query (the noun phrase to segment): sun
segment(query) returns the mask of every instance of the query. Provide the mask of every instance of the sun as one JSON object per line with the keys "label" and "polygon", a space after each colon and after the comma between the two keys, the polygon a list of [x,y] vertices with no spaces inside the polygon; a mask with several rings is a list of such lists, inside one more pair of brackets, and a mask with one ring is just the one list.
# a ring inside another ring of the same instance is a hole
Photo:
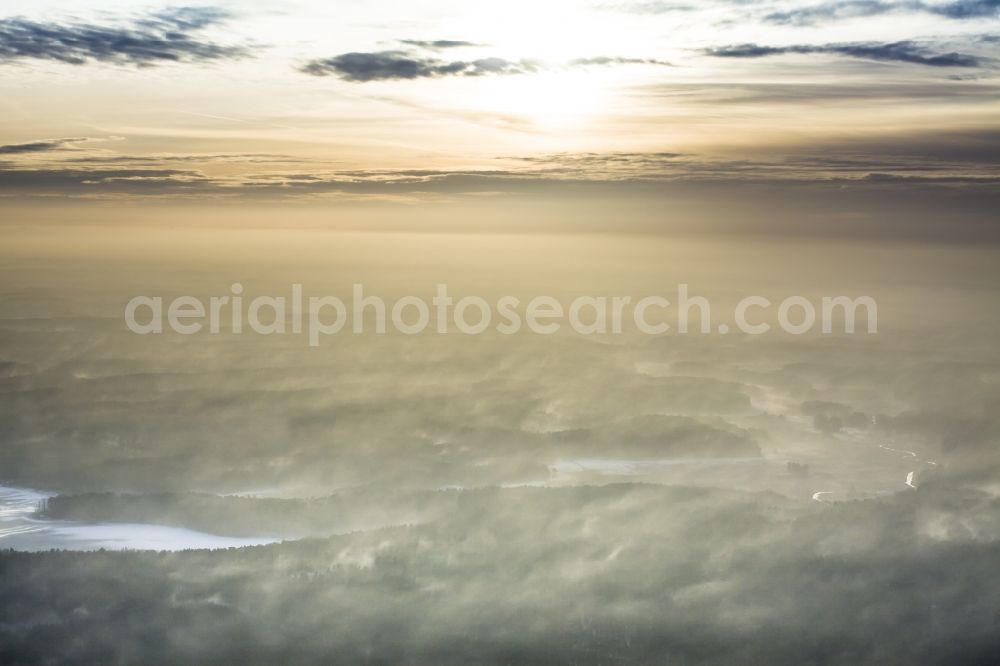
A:
{"label": "sun", "polygon": [[602,77],[582,71],[556,71],[515,76],[497,77],[477,81],[475,96],[469,100],[476,111],[510,117],[538,129],[549,132],[576,131],[596,119],[607,109],[609,94],[608,87]]}

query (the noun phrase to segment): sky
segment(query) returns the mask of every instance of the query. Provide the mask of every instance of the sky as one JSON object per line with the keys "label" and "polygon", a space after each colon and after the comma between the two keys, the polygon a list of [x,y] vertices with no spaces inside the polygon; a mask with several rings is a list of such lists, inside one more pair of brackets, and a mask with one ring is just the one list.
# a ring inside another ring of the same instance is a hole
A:
{"label": "sky", "polygon": [[1000,4],[994,0],[873,0],[768,2],[598,1],[508,2],[229,2],[192,6],[118,1],[42,2],[0,9],[0,196],[21,201],[144,199],[451,202],[581,183],[627,193],[634,187],[688,188],[753,183],[902,192],[904,198],[914,189],[943,191],[981,208],[995,203],[1000,136],[997,54],[1000,47]]}

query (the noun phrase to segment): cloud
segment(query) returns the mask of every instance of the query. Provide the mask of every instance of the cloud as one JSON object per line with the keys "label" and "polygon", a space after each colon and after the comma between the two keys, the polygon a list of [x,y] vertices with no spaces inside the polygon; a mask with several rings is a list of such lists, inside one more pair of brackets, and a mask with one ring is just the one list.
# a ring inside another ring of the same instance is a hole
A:
{"label": "cloud", "polygon": [[942,4],[937,4],[920,1],[890,2],[883,0],[837,0],[804,7],[775,12],[765,16],[765,21],[778,24],[809,25],[825,21],[865,17],[898,12],[924,12],[947,18],[960,20],[992,17],[1000,13],[1000,0],[959,0]]}
{"label": "cloud", "polygon": [[[557,201],[662,200],[672,198],[710,202],[718,199],[773,200],[778,192],[790,208],[801,204],[812,215],[821,210],[873,210],[880,215],[903,217],[954,207],[963,215],[991,217],[1000,196],[1000,181],[996,174],[1000,133],[995,127],[971,130],[905,132],[879,137],[816,139],[792,149],[786,146],[730,156],[671,152],[581,152],[520,156],[498,156],[474,169],[348,169],[336,161],[306,160],[274,154],[123,154],[108,150],[94,151],[78,150],[0,155],[0,195],[0,200],[141,200],[169,198],[240,202],[267,201],[295,203],[404,202],[468,203],[485,195],[523,202],[542,197]],[[981,231],[994,235],[995,225],[982,224]],[[230,164],[222,171],[212,165]]]}
{"label": "cloud", "polygon": [[39,153],[72,148],[72,144],[87,141],[88,137],[77,137],[73,138],[65,138],[42,140],[24,143],[0,145],[0,154],[7,155]]}
{"label": "cloud", "polygon": [[[764,150],[756,159],[731,159],[666,151],[634,152],[573,152],[537,155],[497,157],[497,167],[461,170],[431,169],[340,169],[329,163],[313,162],[308,170],[298,163],[310,162],[289,156],[257,153],[128,155],[104,151],[97,154],[71,154],[41,168],[11,164],[0,170],[0,189],[19,184],[43,184],[57,176],[71,183],[94,185],[106,182],[120,182],[123,177],[183,177],[184,183],[199,181],[222,189],[254,191],[281,191],[290,194],[299,188],[361,192],[471,191],[492,182],[501,189],[530,187],[531,183],[638,183],[750,181],[771,180],[802,182],[837,177],[852,181],[873,172],[907,175],[919,172],[930,177],[958,177],[981,183],[983,177],[994,176],[1000,132],[993,127],[979,130],[896,135],[830,144],[811,142],[807,151],[783,152],[778,157]],[[272,165],[272,170],[209,178],[197,170],[162,172],[172,164],[202,165],[217,162]],[[0,147],[0,152],[21,152],[39,149],[21,147],[36,144],[16,144]],[[37,144],[53,144],[70,139],[54,139]],[[280,165],[296,165],[280,171]]]}
{"label": "cloud", "polygon": [[153,14],[148,18],[139,20],[138,24],[156,28],[191,30],[197,30],[211,25],[220,23],[228,19],[232,15],[227,10],[216,7],[180,7],[170,8]]}
{"label": "cloud", "polygon": [[885,2],[878,0],[848,0],[839,2],[829,2],[807,7],[796,8],[767,15],[764,20],[771,23],[801,25],[807,25],[826,20],[843,19],[870,16],[900,10],[900,3]]}
{"label": "cloud", "polygon": [[451,48],[468,47],[479,47],[483,45],[467,41],[455,40],[400,40],[400,43],[415,47],[433,50],[438,50]]}
{"label": "cloud", "polygon": [[328,58],[312,60],[302,67],[301,71],[314,76],[334,76],[351,82],[365,82],[381,80],[408,80],[424,78],[437,78],[447,76],[479,76],[489,74],[499,75],[528,73],[535,70],[535,65],[527,61],[514,62],[498,58],[487,58],[468,61],[444,61],[433,58],[423,58],[400,51],[383,51],[379,52],[351,52]]}
{"label": "cloud", "polygon": [[147,196],[184,194],[197,190],[209,195],[214,184],[197,171],[159,168],[100,168],[96,169],[66,168],[21,169],[0,167],[0,192],[13,192],[20,196],[53,196],[80,197],[118,195]]}
{"label": "cloud", "polygon": [[[249,165],[239,173],[170,168],[171,163],[88,167],[77,163],[33,169],[0,165],[0,202],[50,202],[186,200],[237,205],[259,202],[329,205],[390,205],[422,203],[441,213],[421,220],[421,229],[441,231],[467,229],[469,210],[475,210],[476,230],[530,230],[539,220],[533,213],[540,201],[559,209],[567,205],[573,214],[553,216],[547,227],[594,231],[663,230],[664,219],[651,214],[669,202],[688,212],[669,221],[675,231],[682,228],[704,232],[749,230],[798,236],[814,234],[853,237],[915,237],[995,243],[1000,241],[1000,228],[992,223],[1000,198],[1000,183],[987,148],[977,148],[972,135],[959,141],[944,141],[920,148],[920,154],[898,154],[890,143],[866,147],[862,144],[808,146],[814,153],[738,159],[666,153],[565,154],[519,160],[502,158],[493,169],[353,170],[316,167],[275,166],[264,172]],[[364,224],[395,226],[403,213],[393,207],[394,214]],[[631,212],[622,218],[622,205]],[[945,161],[932,158],[939,152]]]}
{"label": "cloud", "polygon": [[834,84],[826,82],[798,82],[794,84],[754,81],[708,82],[697,85],[662,82],[641,87],[643,94],[675,100],[684,94],[695,108],[713,107],[717,110],[723,104],[807,105],[832,101],[850,101],[862,104],[883,103],[917,103],[934,104],[946,100],[952,103],[961,100],[971,105],[991,104],[996,100],[997,90],[984,85],[963,85],[967,80],[978,81],[979,75],[951,75],[945,78],[938,78],[922,81],[893,82],[849,80]]}
{"label": "cloud", "polygon": [[25,59],[48,60],[77,65],[95,61],[142,66],[148,66],[168,62],[192,62],[242,57],[248,54],[244,47],[221,45],[195,37],[196,33],[206,27],[219,23],[228,16],[222,9],[187,7],[155,13],[124,26],[109,26],[89,24],[63,24],[39,22],[17,17],[0,19],[0,63],[14,62]]}
{"label": "cloud", "polygon": [[902,41],[890,43],[862,42],[813,45],[768,46],[751,43],[707,49],[705,53],[713,57],[736,58],[755,58],[778,55],[793,54],[831,54],[870,60],[907,63],[938,67],[978,67],[981,61],[975,56],[956,52],[938,53],[911,41]]}
{"label": "cloud", "polygon": [[265,153],[158,153],[144,155],[131,155],[103,151],[82,156],[60,159],[61,164],[85,164],[98,165],[149,164],[183,163],[196,164],[218,163],[261,164],[275,165],[286,164],[309,163],[310,159],[288,155]]}
{"label": "cloud", "polygon": [[[542,67],[541,63],[525,59],[514,61],[493,57],[464,61],[448,61],[414,55],[403,51],[383,51],[379,52],[354,52],[323,59],[315,59],[305,64],[299,71],[315,76],[334,76],[351,82],[364,82],[382,80],[406,80],[452,76],[512,75],[534,73]],[[568,67],[630,65],[634,64],[672,66],[669,62],[648,58],[635,58],[598,56],[574,59],[564,63]],[[449,44],[471,44],[465,42]]]}
{"label": "cloud", "polygon": [[960,0],[944,5],[927,5],[927,11],[950,18],[959,19],[990,17],[1000,14],[1000,0]]}
{"label": "cloud", "polygon": [[694,4],[690,4],[673,2],[668,2],[661,0],[651,0],[653,1],[640,2],[611,3],[600,6],[603,9],[635,14],[662,14],[676,12],[689,12],[697,10],[699,6]]}
{"label": "cloud", "polygon": [[580,58],[569,61],[569,66],[586,66],[595,65],[599,66],[622,65],[642,64],[668,66],[672,66],[672,63],[660,60],[647,58],[633,58],[619,57],[600,56],[596,57]]}
{"label": "cloud", "polygon": [[[866,17],[894,13],[926,13],[950,19],[963,20],[995,17],[1000,11],[1000,0],[954,0],[950,2],[938,3],[919,0],[826,0],[819,3],[774,11],[763,16],[765,22],[786,25],[809,25],[829,21]],[[603,9],[634,14],[662,14],[680,12],[691,12],[720,6],[729,8],[738,7],[754,8],[753,0],[718,0],[714,2],[693,3],[664,0],[607,3],[599,6]]]}

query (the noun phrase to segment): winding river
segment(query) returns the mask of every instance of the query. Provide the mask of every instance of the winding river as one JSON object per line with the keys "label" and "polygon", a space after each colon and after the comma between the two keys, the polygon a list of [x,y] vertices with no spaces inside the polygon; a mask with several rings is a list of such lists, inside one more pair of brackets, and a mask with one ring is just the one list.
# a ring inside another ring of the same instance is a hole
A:
{"label": "winding river", "polygon": [[[908,450],[894,448],[882,443],[878,443],[878,448],[892,453],[901,454],[902,459],[912,459],[913,463],[934,467],[938,466],[937,462],[920,458],[916,452]],[[917,470],[911,470],[906,473],[904,485],[912,489],[918,488],[915,482]],[[819,502],[827,502],[821,497],[834,493],[834,491],[819,491],[812,494],[812,500]]]}

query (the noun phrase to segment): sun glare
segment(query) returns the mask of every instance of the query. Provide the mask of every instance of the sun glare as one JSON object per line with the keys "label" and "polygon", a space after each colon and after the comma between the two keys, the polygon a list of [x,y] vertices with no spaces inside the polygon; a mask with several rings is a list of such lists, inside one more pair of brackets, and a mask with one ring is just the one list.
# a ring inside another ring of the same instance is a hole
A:
{"label": "sun glare", "polygon": [[578,131],[580,127],[597,118],[607,109],[609,92],[598,76],[586,71],[571,72],[557,72],[518,77],[504,77],[482,81],[473,101],[475,110],[513,117],[517,120],[529,123],[534,127],[554,132],[567,131]]}

